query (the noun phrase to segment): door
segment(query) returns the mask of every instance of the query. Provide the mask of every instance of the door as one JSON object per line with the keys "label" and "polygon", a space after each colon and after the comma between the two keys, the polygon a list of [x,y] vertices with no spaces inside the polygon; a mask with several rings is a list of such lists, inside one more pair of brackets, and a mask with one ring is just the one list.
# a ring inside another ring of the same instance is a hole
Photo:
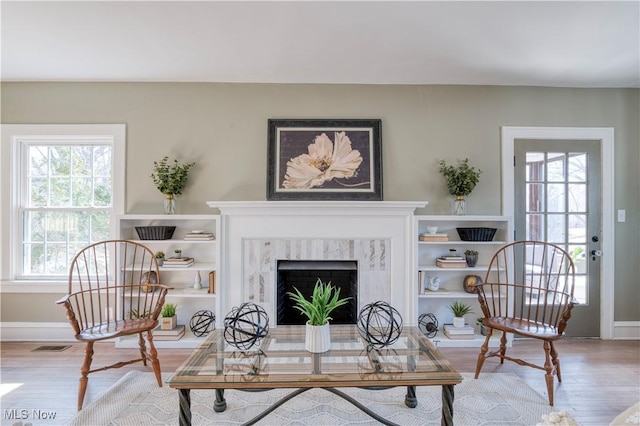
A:
{"label": "door", "polygon": [[600,267],[601,245],[601,173],[600,140],[548,140],[522,139],[515,144],[514,225],[516,240],[537,240],[551,242],[565,249],[573,260],[576,268],[575,285],[575,297],[579,303],[573,310],[566,332],[569,336],[600,337]]}

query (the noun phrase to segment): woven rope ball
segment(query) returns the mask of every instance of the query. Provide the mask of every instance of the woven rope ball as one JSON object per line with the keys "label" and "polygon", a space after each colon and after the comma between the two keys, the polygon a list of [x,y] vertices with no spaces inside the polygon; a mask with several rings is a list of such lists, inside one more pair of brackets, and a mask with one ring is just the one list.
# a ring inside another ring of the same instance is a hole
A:
{"label": "woven rope ball", "polygon": [[224,319],[224,339],[231,345],[241,350],[248,350],[268,334],[269,326],[269,320],[266,311],[260,306],[251,302],[246,302],[237,307],[234,307]]}
{"label": "woven rope ball", "polygon": [[403,321],[400,313],[386,302],[378,301],[369,304],[363,307],[359,314],[357,322],[357,326],[361,336],[367,341],[369,345],[375,348],[381,348],[393,344],[399,337],[403,328]]}
{"label": "woven rope ball", "polygon": [[418,328],[426,337],[431,338],[437,336],[438,327],[438,323],[437,319],[434,314],[430,313],[424,313],[419,316],[418,323]]}
{"label": "woven rope ball", "polygon": [[197,337],[205,336],[211,331],[215,329],[215,320],[216,318],[214,313],[208,310],[200,310],[195,313],[192,317],[190,321],[190,328],[193,334]]}

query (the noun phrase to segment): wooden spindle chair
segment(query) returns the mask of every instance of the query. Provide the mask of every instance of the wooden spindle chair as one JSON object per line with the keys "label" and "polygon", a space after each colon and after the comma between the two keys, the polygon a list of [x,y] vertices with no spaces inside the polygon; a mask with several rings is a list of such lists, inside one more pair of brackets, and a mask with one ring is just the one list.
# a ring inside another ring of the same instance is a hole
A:
{"label": "wooden spindle chair", "polygon": [[[554,342],[562,338],[574,304],[574,264],[565,250],[553,244],[539,241],[517,241],[501,247],[491,259],[484,283],[477,285],[478,297],[483,315],[482,322],[487,328],[486,338],[480,350],[475,375],[477,379],[486,358],[498,356],[502,365],[505,359],[521,365],[544,370],[550,406],[554,405],[554,374],[561,383],[560,363]],[[545,356],[544,365],[539,365],[506,355],[507,333],[542,340]],[[489,341],[495,329],[502,331],[499,350],[488,353]]]}
{"label": "wooden spindle chair", "polygon": [[[138,362],[142,362],[146,366],[150,360],[158,385],[162,387],[161,371],[156,348],[153,342],[152,330],[158,325],[158,321],[169,287],[159,284],[160,276],[157,261],[152,251],[144,245],[135,242],[123,240],[109,240],[92,244],[82,249],[73,259],[70,264],[68,294],[56,302],[66,309],[67,317],[78,341],[86,342],[85,355],[81,370],[77,406],[78,412],[82,409],[89,374]],[[95,342],[137,334],[140,357],[99,368],[91,369]],[[145,336],[148,343],[148,352],[145,340]]]}

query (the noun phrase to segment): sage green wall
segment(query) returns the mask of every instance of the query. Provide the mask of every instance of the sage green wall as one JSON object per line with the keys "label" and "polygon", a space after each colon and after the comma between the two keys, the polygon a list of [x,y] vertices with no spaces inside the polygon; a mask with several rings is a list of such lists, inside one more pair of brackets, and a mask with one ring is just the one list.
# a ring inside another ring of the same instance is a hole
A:
{"label": "sage green wall", "polygon": [[[604,281],[604,285],[615,285],[615,321],[640,321],[638,305],[640,266],[637,255],[640,251],[640,172],[639,89],[584,89],[483,86],[336,85],[178,83],[2,83],[1,123],[123,123],[127,124],[126,213],[161,213],[162,197],[149,178],[153,162],[166,155],[186,161],[197,161],[185,194],[178,198],[178,213],[211,213],[204,202],[211,200],[266,200],[267,118],[380,118],[382,122],[384,200],[429,200],[429,206],[418,213],[448,215],[450,199],[437,165],[438,159],[454,160],[468,157],[471,163],[484,171],[479,185],[467,201],[468,214],[501,214],[500,182],[500,126],[586,126],[615,128],[615,209],[626,209],[627,223],[616,223],[616,283]],[[62,309],[53,305],[57,294],[2,294],[1,321],[64,321]]]}

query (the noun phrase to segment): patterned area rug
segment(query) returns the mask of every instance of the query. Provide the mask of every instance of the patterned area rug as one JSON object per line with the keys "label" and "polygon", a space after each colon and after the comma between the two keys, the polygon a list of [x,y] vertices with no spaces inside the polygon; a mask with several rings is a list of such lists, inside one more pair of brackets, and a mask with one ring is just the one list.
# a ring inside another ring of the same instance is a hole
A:
{"label": "patterned area rug", "polygon": [[[455,387],[454,422],[457,426],[504,425],[535,425],[541,421],[543,415],[552,411],[547,400],[515,375],[498,373],[483,374],[476,381],[470,373],[463,373],[464,381]],[[178,425],[178,391],[167,386],[158,388],[152,373],[134,371],[128,373],[97,400],[87,405],[69,424],[78,425]],[[321,389],[312,389],[290,400],[260,421],[258,425],[371,425],[379,423],[343,399]],[[384,418],[401,425],[439,425],[441,409],[441,387],[417,387],[418,406],[412,410],[404,405],[405,386],[391,389],[375,391],[352,388],[340,388]],[[291,389],[277,389],[263,392],[226,391],[227,409],[224,413],[213,412],[214,390],[195,390],[191,392],[192,406],[192,420],[194,425],[238,425],[249,420],[289,393]],[[171,374],[166,374],[163,378],[168,379]]]}

